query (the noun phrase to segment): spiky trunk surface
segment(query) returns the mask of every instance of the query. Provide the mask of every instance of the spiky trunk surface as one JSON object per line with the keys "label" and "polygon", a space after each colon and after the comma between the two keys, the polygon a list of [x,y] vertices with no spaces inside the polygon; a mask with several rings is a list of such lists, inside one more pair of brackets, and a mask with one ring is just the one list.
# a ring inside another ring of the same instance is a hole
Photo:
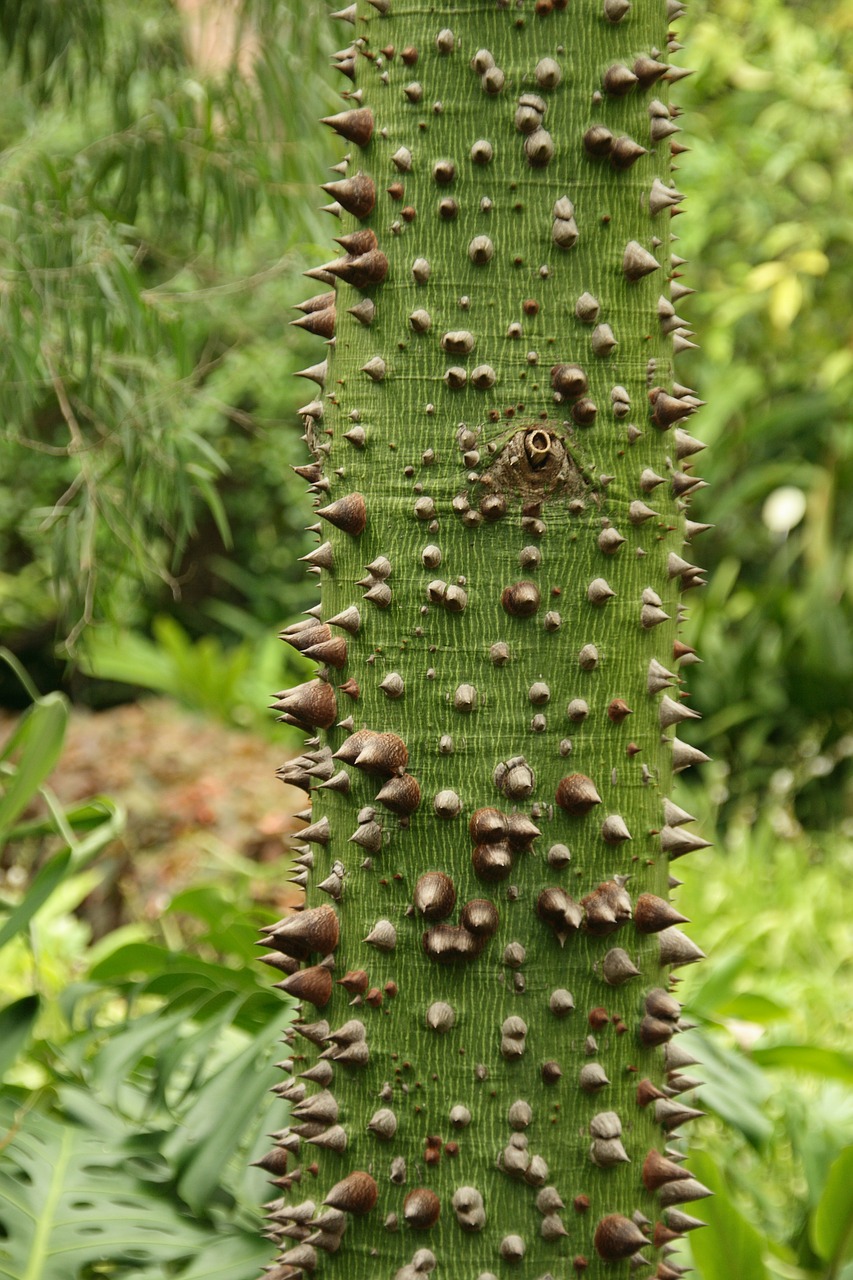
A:
{"label": "spiky trunk surface", "polygon": [[670,969],[699,957],[669,902],[670,859],[702,844],[668,798],[672,774],[700,754],[672,743],[678,722],[691,714],[679,700],[678,591],[699,582],[685,545],[684,503],[697,482],[684,459],[699,447],[682,428],[698,402],[673,381],[672,352],[687,343],[670,248],[672,138],[666,28],[679,7],[663,0],[413,5],[409,0],[363,0],[342,15],[355,42],[338,60],[352,81],[346,113],[328,121],[352,146],[330,190],[344,254],[315,274],[326,291],[304,305],[304,326],[336,341],[327,364],[306,371],[323,389],[305,410],[314,461],[303,472],[320,496],[320,547],[307,558],[322,577],[322,607],[286,635],[322,665],[317,680],[278,697],[285,718],[319,734],[282,776],[313,793],[301,864],[309,908],[267,939],[304,1011],[293,1044],[292,1121],[269,1162],[286,1194],[271,1210],[282,1255],[273,1273],[409,1280],[433,1270],[449,1279],[680,1274],[667,1255],[671,1240],[695,1221],[677,1207],[703,1193],[663,1152],[669,1132],[689,1117]]}

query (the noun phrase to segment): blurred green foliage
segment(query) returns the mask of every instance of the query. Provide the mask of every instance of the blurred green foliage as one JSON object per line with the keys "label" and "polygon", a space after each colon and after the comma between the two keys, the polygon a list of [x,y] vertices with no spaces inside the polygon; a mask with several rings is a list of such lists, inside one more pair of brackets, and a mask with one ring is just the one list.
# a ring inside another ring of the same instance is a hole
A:
{"label": "blurred green foliage", "polygon": [[[62,750],[69,708],[61,694],[39,695],[24,676],[31,703],[0,752],[0,853],[15,856],[14,878],[5,863],[0,899],[0,968],[4,1004],[0,1008],[0,1149],[0,1271],[11,1280],[49,1280],[131,1274],[139,1280],[159,1280],[179,1275],[187,1280],[241,1280],[266,1262],[270,1252],[260,1235],[259,1209],[267,1175],[251,1165],[270,1145],[265,1130],[284,1119],[269,1092],[281,1075],[273,1066],[294,1005],[271,990],[256,961],[255,937],[278,912],[256,905],[263,887],[279,885],[291,867],[285,859],[262,865],[235,856],[203,873],[192,887],[172,896],[158,921],[128,923],[93,943],[88,924],[75,913],[100,878],[93,859],[121,830],[123,814],[102,798],[64,810],[44,782]],[[24,821],[20,816],[38,794],[48,803],[48,821]],[[1,652],[20,678],[16,660]]]}
{"label": "blurred green foliage", "polygon": [[[194,710],[237,727],[268,733],[280,746],[300,743],[301,736],[275,723],[267,709],[271,690],[281,684],[299,683],[316,668],[296,652],[287,652],[273,632],[251,626],[246,640],[226,647],[214,633],[194,641],[173,617],[160,615],[151,620],[151,639],[135,631],[100,628],[89,635],[80,657],[80,669],[96,678],[163,694]],[[236,609],[230,608],[227,615],[236,630],[242,620]]]}
{"label": "blurred green foliage", "polygon": [[[703,746],[728,763],[727,792],[748,804],[772,782],[796,792],[796,816],[818,827],[853,817],[851,762],[853,723],[853,441],[850,406],[853,396],[853,335],[849,298],[853,267],[853,18],[848,4],[765,0],[690,0],[684,59],[697,73],[679,87],[689,154],[677,179],[689,197],[677,252],[690,260],[683,279],[699,291],[683,306],[698,332],[702,350],[682,357],[681,372],[708,402],[697,421],[697,432],[710,446],[699,467],[711,486],[696,499],[694,519],[717,522],[696,553],[713,570],[710,590],[692,604],[692,636],[705,662],[691,683],[706,720],[701,730]],[[801,491],[801,511],[795,493],[766,505],[781,488]]]}
{"label": "blurred green foliage", "polygon": [[252,615],[272,625],[305,603],[304,577],[295,566],[305,496],[287,464],[302,456],[295,416],[301,388],[291,375],[304,362],[285,322],[302,288],[298,276],[326,234],[315,195],[333,151],[320,140],[309,149],[300,145],[319,113],[335,104],[323,67],[334,38],[316,0],[294,6],[263,0],[232,8],[234,57],[210,71],[176,8],[166,0],[130,7],[118,0],[44,8],[19,0],[3,6],[0,40],[0,415],[4,464],[0,472],[0,631],[38,673],[50,667],[55,639],[77,640],[87,625],[104,619],[145,627],[168,603],[196,635],[211,629],[211,602],[249,603]]}
{"label": "blurred green foliage", "polygon": [[853,1204],[838,1210],[848,1233],[838,1257],[817,1246],[815,1233],[834,1164],[853,1148],[853,1061],[849,1030],[853,1020],[853,959],[845,887],[853,874],[853,850],[840,832],[804,832],[794,821],[790,794],[770,795],[759,812],[742,808],[725,826],[718,825],[723,814],[707,793],[675,796],[697,813],[705,833],[717,832],[716,848],[680,861],[673,869],[685,880],[676,900],[710,959],[682,972],[680,994],[694,1028],[678,1040],[701,1064],[687,1072],[705,1082],[692,1096],[709,1117],[690,1127],[689,1166],[716,1195],[693,1209],[712,1229],[688,1237],[701,1280],[734,1275],[792,1280],[835,1280],[853,1275]]}

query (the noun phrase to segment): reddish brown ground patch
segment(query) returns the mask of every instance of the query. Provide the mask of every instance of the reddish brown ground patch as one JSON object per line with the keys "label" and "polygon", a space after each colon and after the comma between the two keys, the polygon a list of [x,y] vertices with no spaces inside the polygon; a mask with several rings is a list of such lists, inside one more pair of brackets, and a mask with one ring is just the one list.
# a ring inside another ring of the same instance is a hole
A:
{"label": "reddish brown ground patch", "polygon": [[[86,913],[97,937],[131,918],[157,917],[168,899],[234,853],[262,864],[286,856],[289,836],[301,825],[292,815],[308,803],[303,792],[280,783],[274,771],[286,755],[263,737],[235,730],[194,714],[165,699],[148,699],[97,713],[74,709],[61,759],[47,783],[66,806],[102,794],[121,804],[128,811],[125,831],[98,859],[104,870],[104,884],[86,903]],[[300,892],[280,881],[272,889],[258,877],[257,897],[282,912],[299,901]],[[0,718],[0,742],[11,732],[13,721]],[[33,817],[46,812],[41,802],[24,816]],[[51,850],[47,847],[37,852],[41,859]]]}

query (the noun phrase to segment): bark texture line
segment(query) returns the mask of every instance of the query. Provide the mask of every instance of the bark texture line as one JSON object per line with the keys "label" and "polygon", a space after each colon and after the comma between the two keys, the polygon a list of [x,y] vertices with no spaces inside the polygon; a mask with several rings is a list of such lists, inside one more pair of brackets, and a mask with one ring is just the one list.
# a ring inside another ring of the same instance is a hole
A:
{"label": "bark texture line", "polygon": [[363,0],[336,15],[351,41],[335,58],[346,79],[345,110],[324,122],[346,140],[347,153],[327,185],[340,253],[311,274],[319,285],[296,323],[331,343],[326,358],[302,372],[317,390],[303,410],[312,459],[299,469],[317,496],[317,547],[305,559],[321,581],[321,603],[283,636],[320,665],[316,678],[276,697],[283,718],[310,734],[304,754],[279,772],[312,795],[297,859],[307,907],[264,937],[284,989],[302,1002],[281,1092],[292,1113],[265,1162],[282,1194],[270,1204],[270,1234],[281,1250],[270,1276],[461,1280],[681,1275],[672,1244],[700,1222],[682,1207],[706,1194],[666,1142],[693,1114],[671,971],[702,957],[670,900],[670,861],[705,844],[670,797],[673,773],[706,757],[676,739],[680,722],[695,715],[681,699],[681,667],[696,655],[677,639],[680,591],[702,584],[688,542],[702,528],[685,520],[699,444],[685,428],[699,401],[673,378],[673,354],[691,345],[670,227],[681,197],[671,178],[678,128],[671,103],[674,0],[469,0],[421,5],[411,0]]}

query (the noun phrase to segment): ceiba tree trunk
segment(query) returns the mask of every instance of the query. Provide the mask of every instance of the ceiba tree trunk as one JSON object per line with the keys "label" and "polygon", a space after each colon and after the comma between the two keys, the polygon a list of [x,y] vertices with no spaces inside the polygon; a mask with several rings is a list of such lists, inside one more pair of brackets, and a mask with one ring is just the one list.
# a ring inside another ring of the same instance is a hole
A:
{"label": "ceiba tree trunk", "polygon": [[362,0],[337,15],[353,42],[335,56],[347,83],[345,111],[325,120],[348,144],[328,191],[341,255],[310,273],[322,285],[295,323],[332,342],[326,358],[302,373],[319,387],[303,411],[312,460],[299,469],[318,498],[318,547],[305,558],[321,581],[321,604],[283,634],[321,667],[313,680],[276,698],[283,719],[309,733],[304,755],[279,772],[312,795],[297,859],[306,907],[264,936],[283,988],[302,1003],[280,1092],[291,1104],[290,1122],[265,1161],[282,1194],[269,1205],[271,1235],[281,1247],[270,1275],[414,1280],[433,1271],[449,1280],[681,1275],[673,1242],[701,1222],[683,1207],[706,1194],[666,1143],[693,1116],[671,971],[702,957],[670,900],[670,860],[704,845],[670,795],[672,774],[706,757],[674,736],[684,718],[680,668],[696,655],[677,638],[680,592],[702,582],[687,545],[700,528],[683,516],[696,479],[689,458],[702,447],[684,428],[699,402],[673,379],[673,354],[690,344],[669,223],[681,198],[670,179],[678,129],[669,100],[678,0],[466,0],[420,6],[408,0]]}

